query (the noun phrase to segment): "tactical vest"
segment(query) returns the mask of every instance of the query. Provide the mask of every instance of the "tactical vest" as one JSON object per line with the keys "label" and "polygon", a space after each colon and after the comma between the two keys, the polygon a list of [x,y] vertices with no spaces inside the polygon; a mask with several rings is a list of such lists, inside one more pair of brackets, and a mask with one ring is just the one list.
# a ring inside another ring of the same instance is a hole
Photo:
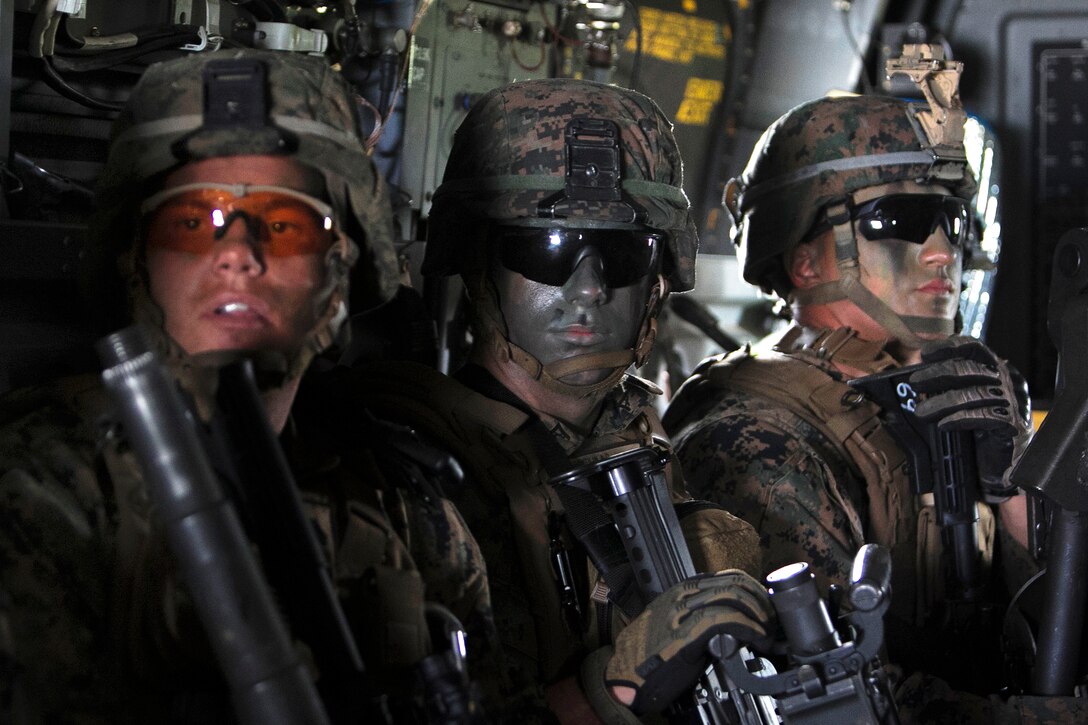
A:
{"label": "tactical vest", "polygon": [[[819,431],[866,486],[868,502],[864,512],[842,487],[832,493],[851,523],[853,538],[859,543],[878,543],[890,548],[893,564],[893,589],[892,612],[902,620],[922,625],[934,603],[944,599],[940,535],[931,494],[923,497],[914,496],[905,453],[880,419],[881,408],[847,385],[833,365],[839,361],[870,375],[899,365],[879,343],[861,341],[849,327],[815,334],[795,325],[767,352],[752,353],[750,346],[704,361],[673,402],[669,417],[688,420],[684,408],[690,409],[714,393],[705,388],[730,389],[778,404]],[[979,539],[985,569],[992,558],[994,522],[989,508],[979,503]]]}
{"label": "tactical vest", "polygon": [[[549,533],[550,514],[563,515],[563,505],[550,483],[531,435],[526,431],[528,413],[475,391],[457,381],[421,366],[375,364],[368,366],[356,380],[368,405],[379,415],[407,423],[428,440],[453,453],[466,471],[466,482],[461,491],[449,491],[484,552],[497,625],[508,656],[534,680],[547,683],[576,672],[581,658],[598,644],[601,628],[593,626],[603,608],[596,605],[603,601],[594,570],[565,526],[560,541],[572,554],[580,585],[592,592],[580,627],[571,626],[556,584],[551,555],[557,542]],[[742,554],[733,554],[739,534],[707,522],[684,529],[697,566],[724,568],[737,565],[750,571],[758,566],[758,546],[750,528],[741,524],[751,546]],[[585,441],[568,454],[575,465],[597,460],[618,451],[666,440],[657,417],[642,411],[625,429]],[[671,463],[667,471],[675,496],[674,467]],[[695,550],[711,550],[710,561]],[[626,385],[641,385],[637,379],[628,379]]]}

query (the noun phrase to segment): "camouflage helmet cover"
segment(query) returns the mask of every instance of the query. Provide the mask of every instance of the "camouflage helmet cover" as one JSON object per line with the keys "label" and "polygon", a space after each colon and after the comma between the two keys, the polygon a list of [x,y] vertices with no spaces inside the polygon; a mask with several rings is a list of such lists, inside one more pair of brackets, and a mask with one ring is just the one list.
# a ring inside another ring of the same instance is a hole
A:
{"label": "camouflage helmet cover", "polygon": [[[328,346],[344,321],[349,271],[361,251],[362,268],[355,280],[362,288],[364,304],[373,305],[391,298],[397,289],[398,279],[391,213],[384,182],[356,134],[357,112],[352,92],[339,75],[320,59],[286,53],[244,49],[195,54],[150,66],[139,81],[113,129],[108,159],[98,183],[99,216],[92,225],[96,238],[96,252],[129,259],[126,274],[134,314],[139,318],[146,284],[140,277],[140,249],[133,249],[135,212],[141,200],[149,193],[148,182],[186,162],[215,157],[264,154],[285,155],[320,172],[342,235],[327,258],[328,268],[326,312],[307,344],[311,349],[306,359]],[[205,123],[208,113],[203,74],[209,63],[226,60],[258,62],[265,74],[264,103],[266,117],[259,126]]]}
{"label": "camouflage helmet cover", "polygon": [[[682,291],[693,289],[697,234],[683,187],[682,163],[671,124],[653,100],[635,91],[588,81],[565,79],[520,81],[491,91],[475,104],[457,130],[442,183],[433,195],[425,274],[458,274],[469,250],[460,245],[472,244],[457,223],[468,215],[478,220],[527,221],[538,217],[538,204],[563,188],[566,166],[565,129],[573,118],[609,119],[619,126],[623,191],[647,212],[643,224],[668,234],[671,267],[667,269],[671,290]],[[623,203],[595,201],[564,201],[556,225],[620,226],[632,220],[632,209]]]}
{"label": "camouflage helmet cover", "polygon": [[941,164],[914,116],[915,109],[928,106],[883,96],[826,97],[797,106],[775,121],[761,136],[742,175],[727,184],[724,202],[734,220],[734,242],[737,246],[744,279],[784,298],[791,289],[782,259],[814,226],[822,209],[831,202],[842,200],[858,189],[903,180],[945,184],[954,194],[970,200],[977,186],[967,163]]}

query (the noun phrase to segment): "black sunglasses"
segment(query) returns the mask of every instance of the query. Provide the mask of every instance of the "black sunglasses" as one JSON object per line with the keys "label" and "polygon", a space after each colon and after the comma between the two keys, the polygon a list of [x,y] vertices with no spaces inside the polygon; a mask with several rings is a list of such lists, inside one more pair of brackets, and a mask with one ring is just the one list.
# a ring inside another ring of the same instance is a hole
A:
{"label": "black sunglasses", "polygon": [[663,234],[643,230],[529,227],[505,226],[492,226],[490,235],[502,266],[531,280],[551,286],[561,286],[567,282],[580,259],[583,250],[590,247],[598,254],[603,266],[603,282],[609,288],[622,288],[638,282],[655,269],[660,249],[666,238]]}
{"label": "black sunglasses", "polygon": [[[950,244],[954,246],[964,246],[970,229],[971,212],[968,202],[960,198],[946,195],[901,193],[883,196],[864,203],[850,209],[850,217],[856,222],[855,227],[865,239],[872,241],[885,240],[900,240],[922,245],[938,227],[942,228]],[[832,227],[826,219],[816,225],[804,240],[810,240]]]}

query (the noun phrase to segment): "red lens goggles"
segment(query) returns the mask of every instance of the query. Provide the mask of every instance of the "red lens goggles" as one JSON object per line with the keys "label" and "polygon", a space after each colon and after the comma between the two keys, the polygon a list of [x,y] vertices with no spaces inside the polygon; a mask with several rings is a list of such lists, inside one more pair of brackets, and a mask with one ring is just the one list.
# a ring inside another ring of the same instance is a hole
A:
{"label": "red lens goggles", "polygon": [[284,187],[238,184],[198,183],[179,186],[152,195],[142,204],[144,238],[148,245],[172,251],[200,254],[208,253],[235,222],[243,221],[253,239],[260,242],[262,252],[271,258],[325,253],[335,240],[333,210],[327,203],[296,190]]}

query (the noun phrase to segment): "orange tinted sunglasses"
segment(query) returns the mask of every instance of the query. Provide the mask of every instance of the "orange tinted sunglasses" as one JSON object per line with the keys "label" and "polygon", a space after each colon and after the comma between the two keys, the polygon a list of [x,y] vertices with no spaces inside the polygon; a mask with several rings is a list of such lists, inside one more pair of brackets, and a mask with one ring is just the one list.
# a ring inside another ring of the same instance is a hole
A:
{"label": "orange tinted sunglasses", "polygon": [[240,184],[194,183],[171,188],[152,195],[142,204],[144,238],[149,245],[168,250],[199,254],[208,253],[236,221],[242,221],[253,238],[261,243],[261,251],[269,256],[280,257],[325,253],[335,240],[333,210],[327,203],[296,190],[284,187]]}

